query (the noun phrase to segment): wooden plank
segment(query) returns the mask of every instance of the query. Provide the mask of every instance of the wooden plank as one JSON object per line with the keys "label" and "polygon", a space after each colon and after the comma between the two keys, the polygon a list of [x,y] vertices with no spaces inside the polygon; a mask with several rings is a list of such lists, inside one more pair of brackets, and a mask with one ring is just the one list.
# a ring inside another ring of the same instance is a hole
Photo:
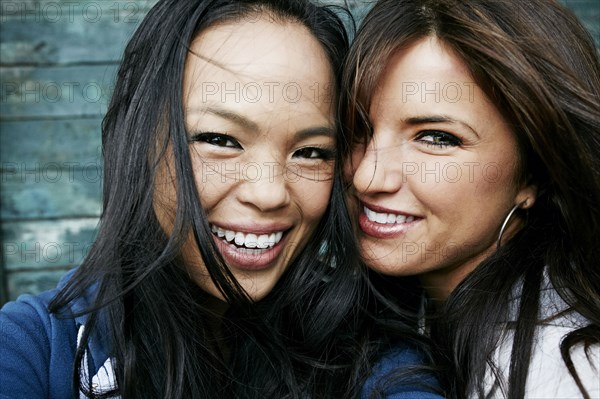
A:
{"label": "wooden plank", "polygon": [[25,161],[29,165],[43,165],[51,163],[58,163],[66,168],[75,167],[83,167],[91,163],[101,163],[101,117],[87,119],[81,119],[26,121],[0,121],[0,158],[2,169],[13,168],[15,164],[19,165]]}
{"label": "wooden plank", "polygon": [[98,164],[90,164],[85,168],[75,168],[61,169],[58,163],[41,165],[14,164],[18,166],[10,173],[5,170],[0,177],[0,219],[5,221],[29,219],[87,217],[99,217],[101,212],[101,169]]}
{"label": "wooden plank", "polygon": [[0,35],[0,47],[3,65],[32,64],[62,64],[119,61],[127,41],[156,0],[121,0],[99,1],[87,0],[67,1],[45,0],[41,1],[3,0],[0,4],[0,19],[2,23]]}
{"label": "wooden plank", "polygon": [[48,118],[82,116],[102,116],[106,111],[107,105],[111,95],[117,68],[116,64],[95,66],[48,67],[38,68],[0,67],[0,120],[11,120]]}
{"label": "wooden plank", "polygon": [[56,287],[60,279],[70,268],[61,268],[44,271],[25,271],[8,273],[7,280],[8,300],[16,300],[21,294],[27,294],[36,295]]}
{"label": "wooden plank", "polygon": [[8,222],[2,224],[3,241],[2,246],[4,257],[4,266],[7,271],[30,270],[42,270],[48,268],[71,267],[79,265],[87,253],[95,236],[98,222],[98,218],[83,218],[81,219],[68,219],[44,221]]}
{"label": "wooden plank", "polygon": [[[4,268],[4,264],[3,259],[0,259],[0,308],[8,299],[7,274]],[[2,235],[2,231],[0,228],[0,242],[4,242]]]}
{"label": "wooden plank", "polygon": [[100,129],[101,119],[94,119],[0,122],[0,218],[6,220],[68,217],[81,216],[99,216],[101,205],[101,144]]}

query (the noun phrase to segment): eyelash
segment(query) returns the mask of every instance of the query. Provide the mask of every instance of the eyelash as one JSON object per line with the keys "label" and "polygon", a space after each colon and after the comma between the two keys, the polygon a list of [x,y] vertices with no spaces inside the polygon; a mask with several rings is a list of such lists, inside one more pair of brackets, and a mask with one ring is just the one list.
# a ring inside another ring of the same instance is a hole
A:
{"label": "eyelash", "polygon": [[[442,131],[434,130],[420,131],[417,137],[417,141],[424,143],[429,147],[443,148],[460,146],[462,142],[459,138],[451,134]],[[430,137],[433,138],[429,140],[425,140],[426,137]],[[443,142],[435,141],[437,140],[444,140]]]}
{"label": "eyelash", "polygon": [[201,133],[195,134],[190,138],[190,142],[203,142],[214,146],[226,148],[233,148],[240,149],[242,148],[238,141],[229,135],[217,133],[208,133]]}
{"label": "eyelash", "polygon": [[[190,138],[189,142],[203,142],[215,146],[225,148],[229,148],[242,149],[242,148],[238,141],[232,137],[226,134],[208,132],[204,133],[199,133],[195,134]],[[293,155],[294,158],[299,157],[309,159],[314,159],[331,160],[335,158],[335,150],[328,148],[316,147],[304,147],[295,151]]]}
{"label": "eyelash", "polygon": [[[299,149],[294,152],[293,157],[302,157],[308,159],[312,159],[331,160],[335,158],[335,152],[332,148],[312,147],[304,147]],[[303,152],[305,156],[299,155]],[[317,156],[312,156],[315,152]],[[307,156],[306,152],[310,152]]]}

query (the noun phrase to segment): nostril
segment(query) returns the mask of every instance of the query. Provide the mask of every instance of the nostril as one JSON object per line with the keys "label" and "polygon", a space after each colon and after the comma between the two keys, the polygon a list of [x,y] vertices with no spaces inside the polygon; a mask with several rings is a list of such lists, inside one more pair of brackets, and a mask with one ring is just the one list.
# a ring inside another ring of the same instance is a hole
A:
{"label": "nostril", "polygon": [[243,203],[253,207],[262,212],[268,212],[283,208],[289,204],[290,200],[290,196],[287,187],[287,183],[278,179],[271,182],[266,181],[251,183],[253,182],[245,182],[238,190],[238,199]]}

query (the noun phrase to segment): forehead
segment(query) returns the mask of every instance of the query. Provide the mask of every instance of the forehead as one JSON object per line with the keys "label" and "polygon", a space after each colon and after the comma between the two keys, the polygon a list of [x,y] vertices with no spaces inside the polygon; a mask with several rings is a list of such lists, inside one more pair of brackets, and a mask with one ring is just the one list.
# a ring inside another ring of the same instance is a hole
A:
{"label": "forehead", "polygon": [[311,32],[302,24],[291,21],[279,20],[275,21],[264,16],[259,16],[215,25],[205,30],[192,42],[186,63],[184,77],[184,100],[187,108],[201,108],[208,103],[226,103],[228,107],[239,108],[255,107],[268,112],[283,105],[297,107],[296,112],[313,112],[317,110],[323,114],[330,114],[331,104],[327,97],[333,81],[333,72],[325,50]]}
{"label": "forehead", "polygon": [[390,106],[397,111],[393,113],[398,117],[398,112],[412,114],[422,114],[426,112],[431,114],[472,116],[482,114],[498,114],[499,110],[477,83],[467,65],[453,49],[435,37],[426,37],[399,50],[390,58],[378,82],[369,105],[369,113],[371,117],[384,115],[390,116]]}
{"label": "forehead", "polygon": [[257,19],[239,20],[210,27],[204,31],[192,42],[186,66],[186,75],[201,75],[206,78],[211,76],[227,80],[233,77],[250,82],[266,82],[270,81],[304,83],[314,83],[332,79],[333,72],[326,53],[321,44],[307,28],[299,23],[288,21],[275,21],[266,17],[256,17]]}
{"label": "forehead", "polygon": [[425,37],[398,51],[391,57],[381,76],[376,92],[380,96],[384,90],[388,95],[394,92],[386,89],[391,84],[409,89],[416,84],[420,85],[418,89],[425,92],[430,91],[433,95],[436,88],[443,89],[444,86],[449,87],[454,84],[470,83],[475,85],[474,79],[466,65],[454,51],[442,41],[434,37]]}

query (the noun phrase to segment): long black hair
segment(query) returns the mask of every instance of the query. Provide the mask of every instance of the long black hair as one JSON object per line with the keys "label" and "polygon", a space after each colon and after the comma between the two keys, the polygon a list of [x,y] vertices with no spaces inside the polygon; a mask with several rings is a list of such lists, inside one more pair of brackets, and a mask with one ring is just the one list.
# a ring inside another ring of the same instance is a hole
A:
{"label": "long black hair", "polygon": [[[86,346],[92,334],[103,334],[115,362],[116,390],[105,395],[119,394],[123,398],[254,398],[355,397],[368,367],[368,337],[364,316],[365,290],[358,263],[359,256],[345,202],[339,162],[336,166],[330,203],[314,235],[268,296],[258,302],[252,301],[227,268],[213,242],[210,229],[195,186],[183,119],[182,91],[183,71],[191,40],[211,25],[266,13],[272,18],[304,24],[321,44],[331,63],[338,93],[342,62],[349,44],[344,24],[333,9],[315,5],[307,0],[160,0],[150,11],[127,46],[110,106],[103,123],[104,184],[102,217],[96,239],[85,261],[50,306],[52,311],[61,312],[74,300],[93,292],[93,302],[74,366],[74,388],[94,397],[95,393],[79,377]],[[166,235],[155,216],[154,185],[159,163],[171,150],[176,179],[176,213],[173,230]],[[227,302],[225,313],[191,279],[181,262],[181,249],[191,231],[211,278]]]}
{"label": "long black hair", "polygon": [[534,207],[518,215],[525,223],[521,230],[474,270],[449,296],[431,325],[431,336],[438,345],[438,360],[447,367],[447,384],[451,397],[485,396],[484,377],[487,370],[495,371],[494,350],[498,347],[501,331],[508,326],[514,333],[509,374],[506,385],[499,387],[507,398],[524,398],[529,366],[535,343],[536,326],[543,322],[538,312],[543,304],[542,298],[547,278],[570,310],[587,318],[587,326],[573,326],[574,330],[563,338],[560,348],[565,365],[577,383],[583,395],[587,395],[573,365],[569,351],[577,345],[600,344],[600,239],[597,231],[600,224],[600,63],[592,38],[568,9],[552,0],[511,1],[507,0],[380,0],[365,18],[351,49],[344,77],[347,90],[342,103],[343,119],[348,125],[348,143],[363,142],[371,133],[367,114],[372,95],[391,57],[398,51],[427,36],[434,36],[454,50],[470,70],[475,80],[511,124],[519,145],[521,180],[537,185],[538,195]]}

